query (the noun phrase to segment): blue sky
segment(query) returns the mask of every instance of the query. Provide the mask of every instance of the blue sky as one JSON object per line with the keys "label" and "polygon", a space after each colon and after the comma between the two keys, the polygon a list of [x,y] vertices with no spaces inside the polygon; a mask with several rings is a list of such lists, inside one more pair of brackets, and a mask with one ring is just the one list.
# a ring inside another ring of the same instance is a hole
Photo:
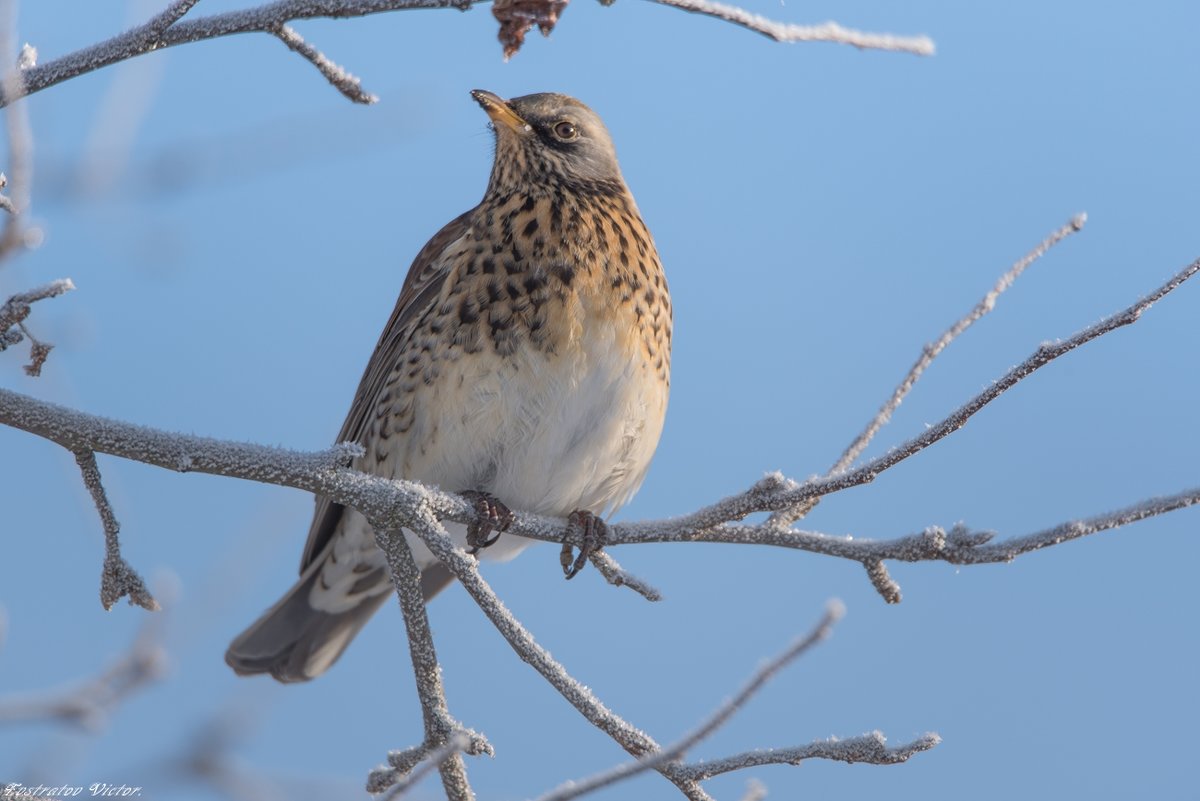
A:
{"label": "blue sky", "polygon": [[[28,101],[37,144],[33,213],[46,233],[42,248],[0,267],[0,296],[68,275],[79,290],[36,308],[34,332],[58,345],[40,380],[23,376],[21,352],[0,355],[2,385],[88,411],[170,429],[312,450],[330,445],[413,254],[445,222],[479,201],[491,162],[490,132],[467,91],[478,86],[508,96],[550,90],[577,95],[604,117],[668,274],[676,311],[672,398],[664,434],[646,483],[621,520],[675,516],[747,487],[769,469],[800,478],[826,470],[899,380],[922,346],[977,301],[1009,264],[1076,212],[1087,211],[1089,225],[1032,268],[987,318],[941,357],[868,453],[916,435],[1034,350],[1128,304],[1200,254],[1194,4],[1004,3],[760,2],[746,7],[781,20],[931,35],[939,52],[929,59],[821,44],[780,45],[727,24],[648,3],[572,4],[549,40],[535,33],[511,63],[502,62],[490,10],[409,12],[295,26],[383,99],[371,108],[352,106],[274,39],[252,35],[174,48],[49,89]],[[541,546],[484,574],[545,646],[614,709],[664,743],[688,730],[839,597],[849,610],[832,639],[780,677],[695,757],[883,730],[896,743],[936,730],[945,743],[905,765],[770,767],[708,783],[717,798],[737,798],[752,775],[777,798],[1192,797],[1192,723],[1200,706],[1194,565],[1200,553],[1192,510],[993,566],[893,565],[905,601],[886,607],[855,564],[780,550],[696,544],[618,549],[617,559],[664,591],[657,606],[605,585],[593,571],[564,583],[554,548]],[[214,799],[207,789],[175,783],[161,770],[220,709],[247,708],[239,759],[263,775],[334,782],[325,797],[351,797],[373,765],[422,736],[397,609],[387,606],[330,673],[305,687],[236,679],[221,661],[226,643],[293,581],[312,505],[301,492],[205,476],[176,474],[100,456],[130,562],[179,590],[166,622],[170,675],[121,707],[98,736],[46,724],[0,729],[0,776],[23,782],[41,764],[55,783],[137,783],[151,799]],[[1196,485],[1200,286],[1185,286],[1133,325],[1069,355],[993,404],[952,437],[866,486],[825,500],[806,524],[829,533],[882,539],[959,521],[1012,536]],[[97,672],[130,642],[145,614],[122,605],[105,614],[97,601],[103,538],[70,454],[18,431],[0,431],[5,543],[0,600],[9,621],[0,654],[0,694],[47,689]],[[520,663],[460,590],[449,590],[429,607],[453,713],[490,737],[498,756],[468,764],[480,798],[521,799],[619,762],[625,756]],[[37,0],[20,8],[20,35],[49,59],[147,18],[159,5]],[[651,775],[594,797],[671,799],[675,790]],[[195,14],[238,8],[234,2],[204,0]]]}

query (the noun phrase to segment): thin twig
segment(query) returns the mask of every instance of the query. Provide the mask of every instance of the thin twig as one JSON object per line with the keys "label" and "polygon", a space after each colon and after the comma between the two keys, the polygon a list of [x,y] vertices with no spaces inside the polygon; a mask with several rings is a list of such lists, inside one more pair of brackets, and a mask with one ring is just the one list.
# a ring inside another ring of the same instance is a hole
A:
{"label": "thin twig", "polygon": [[702,781],[717,775],[760,766],[786,764],[797,765],[805,760],[819,759],[879,765],[900,764],[916,754],[936,747],[941,741],[940,735],[929,733],[905,745],[889,748],[882,733],[876,731],[859,737],[819,741],[793,748],[752,751],[721,759],[701,762],[684,768],[684,774],[696,780]]}
{"label": "thin twig", "polygon": [[169,7],[153,17],[146,23],[130,32],[136,41],[146,44],[155,44],[165,31],[177,22],[197,4],[200,0],[173,0]]}
{"label": "thin twig", "polygon": [[[1086,213],[1080,213],[1048,236],[1009,268],[997,281],[991,290],[965,315],[953,324],[934,342],[926,345],[918,358],[893,393],[863,430],[850,444],[829,470],[827,476],[844,472],[865,449],[874,437],[887,423],[931,363],[956,339],[976,322],[993,310],[998,299],[1030,265],[1060,241],[1083,228],[1087,218]],[[809,502],[790,509],[775,512],[768,521],[775,525],[787,526],[807,515],[815,503]]]}
{"label": "thin twig", "polygon": [[826,612],[810,633],[796,641],[781,654],[760,667],[742,689],[732,698],[724,702],[713,714],[694,730],[663,750],[633,762],[626,763],[587,779],[567,783],[539,797],[538,801],[567,801],[627,779],[666,763],[678,760],[697,744],[719,729],[780,671],[815,645],[828,637],[834,625],[844,615],[844,607],[840,601],[832,601],[827,606]]}
{"label": "thin twig", "polygon": [[924,56],[932,56],[936,46],[928,36],[901,36],[864,32],[844,27],[832,21],[816,25],[800,25],[777,22],[750,12],[742,8],[708,0],[654,0],[659,3],[690,12],[714,17],[736,24],[780,42],[818,41],[844,44],[863,49],[873,49],[904,52]]}
{"label": "thin twig", "polygon": [[327,80],[346,97],[354,102],[362,104],[371,104],[378,101],[378,97],[363,90],[360,79],[329,59],[321,52],[306,41],[290,26],[281,24],[271,32],[291,50],[297,53],[314,65]]}
{"label": "thin twig", "polygon": [[90,450],[77,450],[74,454],[84,482],[91,495],[100,516],[104,530],[106,555],[102,575],[100,598],[105,609],[110,610],[115,603],[123,597],[128,597],[131,604],[135,604],[149,611],[158,611],[160,607],[147,588],[142,578],[128,563],[120,553],[119,526],[104,489],[94,452]]}
{"label": "thin twig", "polygon": [[30,304],[40,300],[55,297],[73,289],[74,285],[70,279],[60,279],[43,286],[11,296],[0,308],[0,352],[28,338],[30,345],[30,361],[24,368],[26,374],[35,377],[39,376],[42,368],[53,346],[36,338],[24,324],[31,311]]}
{"label": "thin twig", "polygon": [[614,586],[625,586],[652,602],[662,601],[662,596],[659,590],[638,577],[629,573],[622,568],[611,555],[602,550],[597,550],[590,555],[589,560],[605,578],[608,583]]}
{"label": "thin twig", "polygon": [[443,764],[453,758],[457,757],[471,746],[471,738],[463,732],[459,731],[451,734],[448,740],[441,746],[428,752],[406,777],[396,782],[379,801],[392,801],[422,781],[429,772],[436,768],[440,769]]}
{"label": "thin twig", "polygon": [[922,434],[863,464],[858,468],[836,475],[814,478],[799,484],[789,482],[781,476],[768,477],[741,495],[733,496],[689,515],[660,523],[627,524],[610,527],[608,543],[618,542],[622,532],[668,527],[673,530],[698,531],[759,512],[786,509],[806,501],[872,482],[880,474],[913,456],[963,427],[970,418],[1014,386],[1070,351],[1113,331],[1136,322],[1145,311],[1200,271],[1200,258],[1174,275],[1150,294],[1128,307],[1107,317],[1064,340],[1039,346],[1036,351],[938,423],[927,427]]}
{"label": "thin twig", "polygon": [[934,342],[925,346],[920,356],[889,399],[867,426],[850,445],[830,470],[830,474],[842,472],[851,465],[866,447],[874,436],[888,421],[925,370],[939,354],[960,335],[993,309],[1000,295],[1009,288],[1026,269],[1055,245],[1072,234],[1082,230],[1087,220],[1087,214],[1081,213],[1053,232],[1009,268],[973,309],[952,325]]}

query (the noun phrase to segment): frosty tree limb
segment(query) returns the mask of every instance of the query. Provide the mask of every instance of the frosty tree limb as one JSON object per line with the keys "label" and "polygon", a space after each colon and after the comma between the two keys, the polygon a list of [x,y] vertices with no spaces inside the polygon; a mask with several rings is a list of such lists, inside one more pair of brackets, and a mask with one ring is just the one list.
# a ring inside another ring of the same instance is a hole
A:
{"label": "frosty tree limb", "polygon": [[30,305],[37,301],[55,297],[75,288],[70,279],[59,279],[46,285],[11,296],[0,308],[0,352],[28,338],[31,344],[30,361],[24,368],[27,374],[35,377],[39,375],[42,367],[53,346],[35,338],[24,324],[31,311]]}
{"label": "frosty tree limb", "polygon": [[815,25],[802,25],[781,23],[750,12],[740,7],[709,0],[654,0],[659,3],[690,12],[715,17],[746,28],[779,42],[817,41],[849,45],[857,48],[904,52],[924,56],[932,56],[936,47],[928,36],[900,36],[865,32],[843,27],[834,21]]}
{"label": "frosty tree limb", "polygon": [[363,90],[360,79],[329,59],[321,52],[306,41],[290,26],[281,24],[271,32],[291,50],[312,63],[327,81],[352,102],[363,104],[372,104],[378,101],[378,97]]}
{"label": "frosty tree limb", "polygon": [[416,780],[416,776],[405,777],[423,760],[439,769],[448,801],[473,801],[474,795],[469,785],[461,753],[492,754],[492,748],[482,736],[465,729],[450,716],[438,661],[421,588],[420,573],[403,531],[376,524],[376,542],[387,556],[393,585],[400,604],[407,631],[414,676],[422,709],[425,737],[422,746],[389,756],[390,768],[373,771],[368,778],[368,791],[373,792]]}
{"label": "frosty tree limb", "polygon": [[[638,759],[661,750],[652,739],[606,708],[588,689],[569,676],[509,613],[478,574],[476,563],[449,541],[439,520],[472,521],[474,507],[461,497],[408,481],[388,480],[347,469],[348,458],[360,449],[345,445],[324,453],[310,454],[175,434],[92,416],[0,389],[0,422],[55,441],[74,452],[104,452],[184,472],[192,470],[301,488],[362,511],[380,531],[413,530],[452,572],[518,654],[542,674],[576,709]],[[990,387],[920,436],[852,471],[799,484],[773,474],[744,493],[677,520],[610,526],[608,544],[699,540],[794,547],[856,560],[874,572],[876,586],[899,597],[893,581],[877,574],[885,559],[907,560],[936,559],[964,564],[1008,560],[1022,553],[1200,502],[1200,489],[1140,504],[1113,514],[1067,524],[1008,542],[990,544],[991,535],[957,528],[948,533],[932,528],[921,534],[886,542],[853,541],[770,525],[733,525],[751,512],[776,511],[865,482],[959,429],[970,417],[1015,384],[1071,350],[1138,319],[1145,310],[1200,270],[1200,259],[1187,266],[1149,296],[1069,338],[1042,347]],[[934,744],[931,739],[890,751],[877,735],[832,743],[818,743],[769,754],[798,760],[833,753],[840,759],[893,762]],[[699,781],[718,773],[764,763],[763,751],[689,767],[670,762],[655,767],[691,800],[707,799]],[[508,532],[537,539],[563,541],[565,521],[520,514]],[[402,536],[384,537],[391,548]]]}
{"label": "frosty tree limb", "polygon": [[121,554],[119,536],[119,526],[104,489],[94,452],[90,450],[78,450],[74,454],[85,485],[92,497],[101,519],[105,537],[105,557],[102,575],[100,597],[105,610],[109,610],[121,597],[129,597],[129,602],[149,611],[158,611],[159,606],[146,587],[142,578],[128,563]]}
{"label": "frosty tree limb", "polygon": [[811,648],[828,637],[834,625],[844,614],[844,608],[839,600],[829,604],[822,618],[808,635],[799,639],[781,654],[761,667],[735,696],[724,703],[695,730],[661,751],[631,763],[627,763],[587,779],[567,783],[551,792],[539,797],[538,801],[568,801],[632,777],[643,772],[680,759],[692,748],[720,728],[738,711],[776,674]]}
{"label": "frosty tree limb", "polygon": [[[260,6],[188,20],[180,19],[195,3],[178,0],[148,23],[124,33],[37,66],[30,66],[21,71],[22,85],[4,87],[0,105],[5,105],[22,96],[35,93],[58,83],[119,62],[168,47],[242,33],[262,33],[279,36],[278,31],[289,22],[302,19],[359,17],[379,13],[415,9],[456,9],[464,11],[482,0],[280,0]],[[815,40],[841,42],[858,47],[931,54],[934,46],[926,37],[898,37],[885,34],[867,34],[843,28],[835,23],[813,26],[786,25],[763,18],[736,7],[700,0],[657,0],[686,10],[726,20],[782,41]],[[328,79],[331,74],[318,65]],[[307,59],[316,64],[314,59],[302,53]]]}
{"label": "frosty tree limb", "polygon": [[806,760],[820,758],[830,760],[881,765],[898,764],[908,760],[914,754],[931,749],[940,743],[940,737],[935,734],[927,734],[908,744],[890,749],[882,733],[876,731],[853,738],[820,741],[792,748],[748,752],[727,758],[702,762],[686,768],[686,774],[697,780],[704,780],[720,774],[766,765],[785,764],[797,765]]}
{"label": "frosty tree limb", "polygon": [[[1080,213],[1048,236],[1009,268],[974,308],[953,324],[935,342],[924,345],[921,354],[889,398],[863,430],[851,443],[830,469],[826,475],[842,473],[854,462],[878,432],[890,421],[891,417],[935,358],[959,336],[993,309],[997,300],[1029,266],[1060,241],[1083,228],[1087,218],[1086,213]],[[768,521],[775,525],[787,525],[807,515],[816,502],[810,501],[792,508],[773,513]],[[880,566],[885,576],[887,570]]]}
{"label": "frosty tree limb", "polygon": [[[1064,340],[1045,344],[982,392],[914,438],[848,472],[797,483],[774,473],[742,493],[685,516],[668,520],[611,525],[606,539],[611,546],[639,542],[704,541],[783,546],[851,559],[867,565],[884,560],[935,559],[963,564],[1007,560],[1036,549],[1028,542],[1009,553],[1007,541],[983,547],[982,536],[956,531],[943,540],[935,528],[921,535],[880,542],[844,539],[768,525],[730,525],[752,513],[780,511],[799,503],[873,481],[880,474],[961,428],[974,415],[1009,389],[1064,354],[1118,328],[1135,322],[1147,309],[1200,270],[1198,259],[1143,299]],[[344,445],[326,452],[307,453],[174,433],[93,416],[0,388],[0,423],[52,440],[74,452],[88,449],[183,472],[195,471],[299,488],[356,508],[379,525],[409,528],[430,513],[438,519],[467,523],[475,519],[472,505],[461,497],[409,481],[384,479],[345,468],[358,446]],[[1161,502],[1149,501],[1113,516],[1062,524],[1071,530],[1097,531],[1190,505],[1190,491]],[[519,513],[508,533],[545,541],[562,542],[568,527],[562,519]],[[1047,544],[1065,540],[1048,537]]]}
{"label": "frosty tree limb", "polygon": [[960,335],[994,309],[999,296],[1008,289],[1025,270],[1055,245],[1072,234],[1082,230],[1087,220],[1087,213],[1080,213],[1053,232],[1009,268],[973,309],[953,324],[934,342],[923,347],[922,353],[888,400],[832,467],[829,473],[840,473],[849,467],[891,417],[934,359]]}

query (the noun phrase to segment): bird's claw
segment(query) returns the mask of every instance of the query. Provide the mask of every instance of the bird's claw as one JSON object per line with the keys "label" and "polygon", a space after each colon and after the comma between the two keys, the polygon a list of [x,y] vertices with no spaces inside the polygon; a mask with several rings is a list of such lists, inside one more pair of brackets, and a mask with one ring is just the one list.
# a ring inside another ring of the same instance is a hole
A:
{"label": "bird's claw", "polygon": [[467,526],[466,542],[469,554],[476,554],[482,549],[494,544],[515,519],[515,514],[503,503],[489,493],[467,489],[459,494],[472,504],[478,517]]}
{"label": "bird's claw", "polygon": [[[568,536],[564,538],[560,556],[560,562],[566,579],[570,580],[582,570],[590,556],[602,548],[607,540],[607,524],[599,517],[587,510],[575,510],[568,518]],[[581,545],[578,555],[576,556],[569,536],[570,532],[577,530],[581,532]]]}

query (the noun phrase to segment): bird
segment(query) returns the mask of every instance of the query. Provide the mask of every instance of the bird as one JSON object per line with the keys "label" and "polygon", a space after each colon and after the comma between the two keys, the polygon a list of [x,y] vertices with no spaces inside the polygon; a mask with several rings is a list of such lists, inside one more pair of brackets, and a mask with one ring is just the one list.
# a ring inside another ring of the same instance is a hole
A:
{"label": "bird", "polygon": [[[579,572],[591,552],[603,545],[606,518],[628,501],[642,484],[663,428],[670,386],[672,310],[668,286],[654,242],[622,175],[610,135],[598,114],[577,99],[553,92],[504,99],[486,90],[472,90],[494,133],[494,160],[481,203],[449,222],[419,251],[407,273],[394,308],[363,374],[338,440],[363,446],[350,467],[380,476],[415,480],[466,496],[478,514],[471,525],[445,524],[456,543],[485,558],[507,560],[530,543],[522,537],[502,534],[517,510],[564,518],[582,529],[584,546],[576,558],[565,538],[560,560],[567,579]],[[327,671],[392,591],[388,565],[363,514],[318,496],[297,582],[280,600],[231,642],[225,661],[238,675],[269,674],[281,682],[309,681]],[[413,533],[407,531],[426,602],[452,581],[452,575]]]}

